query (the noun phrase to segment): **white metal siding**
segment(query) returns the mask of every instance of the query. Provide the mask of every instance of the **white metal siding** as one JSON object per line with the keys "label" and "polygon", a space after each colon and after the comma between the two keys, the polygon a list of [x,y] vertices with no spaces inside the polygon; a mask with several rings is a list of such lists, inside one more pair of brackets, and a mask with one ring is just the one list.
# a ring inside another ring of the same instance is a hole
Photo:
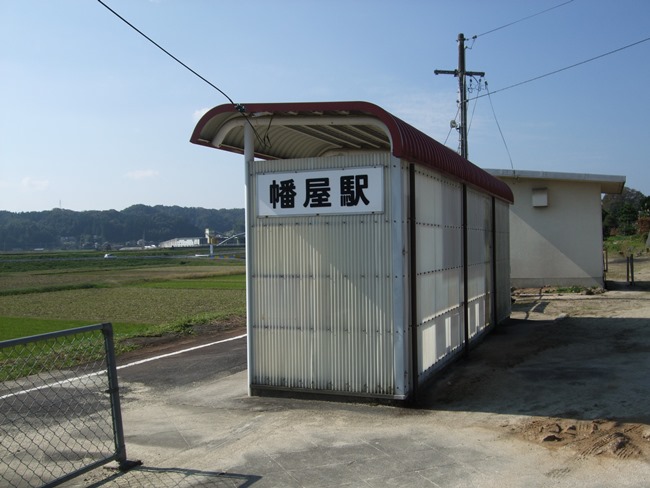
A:
{"label": "white metal siding", "polygon": [[[393,221],[400,222],[403,215],[391,215],[402,208],[392,202],[390,159],[389,154],[273,161],[273,172],[348,167],[385,166],[385,212],[378,214],[256,218],[255,202],[248,201],[253,205],[248,231],[251,250],[249,269],[250,300],[249,335],[252,360],[249,364],[252,386],[299,389],[372,395],[404,395],[404,391],[397,391],[395,382],[404,372],[395,370],[395,334],[404,328],[404,324],[393,325],[404,313],[394,310],[393,288],[403,283],[402,273],[393,276]],[[269,162],[250,164],[249,194],[257,194],[255,175],[269,169]]]}
{"label": "white metal siding", "polygon": [[[372,154],[323,158],[251,163],[249,171],[249,195],[257,195],[256,176],[272,167],[276,173],[340,168],[378,166],[384,167],[384,212],[379,214],[264,217],[256,218],[255,197],[248,200],[250,214],[248,224],[249,376],[252,388],[284,389],[403,398],[409,395],[411,343],[408,331],[410,296],[408,229],[408,163],[386,155]],[[416,289],[417,377],[420,384],[463,351],[465,337],[463,318],[463,185],[432,170],[416,166]],[[492,196],[467,188],[468,284],[468,324],[470,339],[478,337],[491,324],[493,316],[493,230],[496,247],[497,322],[510,314],[509,273],[509,204],[495,199],[495,229],[492,220]]]}
{"label": "white metal siding", "polygon": [[419,381],[425,379],[439,366],[461,349],[464,339],[462,304],[463,288],[462,209],[462,185],[427,169],[416,167],[415,178],[416,214],[416,275],[417,311],[416,315]]}

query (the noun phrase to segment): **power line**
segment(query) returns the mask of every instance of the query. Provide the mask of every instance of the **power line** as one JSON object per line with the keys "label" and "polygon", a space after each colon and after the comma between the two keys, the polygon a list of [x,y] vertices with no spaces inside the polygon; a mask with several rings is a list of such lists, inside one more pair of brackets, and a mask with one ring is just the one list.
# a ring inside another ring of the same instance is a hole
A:
{"label": "power line", "polygon": [[460,105],[458,105],[457,113],[456,114],[454,118],[450,123],[450,128],[448,133],[443,143],[443,145],[446,145],[448,139],[453,129],[458,127],[455,125],[456,119],[457,119],[460,112]]}
{"label": "power line", "polygon": [[[476,77],[471,75],[470,80],[470,84],[468,88],[467,89],[470,94],[475,90],[476,90],[478,94],[481,90],[481,79],[476,79]],[[472,109],[472,113],[468,124],[468,136],[471,129],[471,128],[476,108],[478,104],[476,100]],[[474,89],[472,84],[472,80],[476,82],[478,86]]]}
{"label": "power line", "polygon": [[515,21],[509,23],[488,31],[481,34],[475,35],[471,38],[474,39],[492,33],[505,28],[524,21],[537,16],[558,8],[573,2],[575,0],[569,0],[565,2],[550,8],[544,10],[534,14],[527,16]]}
{"label": "power line", "polygon": [[222,90],[172,54],[156,42],[101,0],[98,0],[99,3],[121,20],[139,34],[175,61],[200,79],[223,95],[245,119],[253,131],[259,143],[264,147],[270,147],[270,141],[268,136],[268,132],[270,127],[270,123],[264,138],[261,138],[259,134],[251,122],[246,114],[246,109],[244,105],[235,102]]}
{"label": "power line", "polygon": [[241,104],[237,104],[222,90],[197,72],[168,51],[152,39],[122,16],[102,1],[102,0],[98,0],[99,3],[130,27],[139,34],[175,61],[196,76],[223,95],[238,111],[242,112],[246,109]]}
{"label": "power line", "polygon": [[489,90],[487,81],[485,81],[485,86],[493,115],[498,129],[505,147],[506,151],[508,155],[513,172],[515,171],[510,151],[507,144],[501,128],[494,109],[491,97],[491,94]]}
{"label": "power line", "polygon": [[565,67],[535,77],[524,81],[519,82],[497,90],[481,95],[479,95],[467,101],[473,100],[514,88],[555,74],[565,71],[590,62],[607,56],[621,51],[645,42],[650,41],[650,37],[646,38],[616,49]]}

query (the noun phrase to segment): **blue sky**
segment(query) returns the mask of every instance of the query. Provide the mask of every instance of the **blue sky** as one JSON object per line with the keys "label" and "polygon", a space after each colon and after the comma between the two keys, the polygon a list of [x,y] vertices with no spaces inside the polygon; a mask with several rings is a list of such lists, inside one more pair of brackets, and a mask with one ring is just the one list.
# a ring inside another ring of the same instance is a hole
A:
{"label": "blue sky", "polygon": [[[59,206],[74,210],[122,209],[137,203],[222,208],[244,207],[243,157],[190,144],[189,138],[199,116],[206,110],[228,100],[161,52],[94,0],[0,0],[0,210],[21,211],[48,210]],[[457,132],[449,133],[449,123],[457,114],[457,79],[451,76],[434,76],[433,69],[454,69],[457,65],[457,36],[461,31],[468,38],[560,4],[566,0],[507,1],[361,0],[104,0],[117,12],[228,94],[237,103],[265,102],[363,100],[379,105],[439,141],[457,150]],[[650,41],[491,97],[515,169],[625,175],[628,186],[650,195],[650,134],[648,121],[650,66]],[[467,70],[485,71],[491,92],[650,37],[650,2],[643,0],[576,0],[543,14],[467,42]],[[470,103],[469,159],[483,168],[512,167],[486,96]]]}

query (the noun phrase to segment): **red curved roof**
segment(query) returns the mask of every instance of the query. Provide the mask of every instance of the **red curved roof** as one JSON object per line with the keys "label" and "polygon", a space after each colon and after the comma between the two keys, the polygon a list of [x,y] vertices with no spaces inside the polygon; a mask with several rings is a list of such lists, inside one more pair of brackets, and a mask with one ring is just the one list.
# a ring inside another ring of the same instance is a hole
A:
{"label": "red curved roof", "polygon": [[[395,157],[431,168],[492,195],[512,203],[513,195],[509,187],[504,183],[437,141],[378,106],[367,102],[303,102],[299,103],[266,103],[244,104],[241,113],[233,104],[225,104],[212,108],[198,122],[190,139],[191,143],[242,153],[244,149],[243,123],[251,123],[256,129],[255,156],[262,159],[277,159],[319,157],[328,151],[390,151]],[[387,128],[388,135],[382,128]]]}

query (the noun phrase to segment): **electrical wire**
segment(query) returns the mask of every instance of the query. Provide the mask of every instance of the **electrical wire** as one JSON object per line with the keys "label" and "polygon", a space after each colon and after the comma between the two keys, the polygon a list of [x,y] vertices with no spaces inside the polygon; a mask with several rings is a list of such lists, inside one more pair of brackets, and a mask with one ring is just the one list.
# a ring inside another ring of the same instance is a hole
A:
{"label": "electrical wire", "polygon": [[234,102],[224,91],[204,77],[168,51],[114,10],[101,0],[97,1],[114,15],[127,25],[168,56],[200,79],[223,95],[245,119],[252,129],[259,143],[265,148],[270,147],[270,141],[268,137],[268,130],[264,138],[261,137],[249,119],[246,113],[246,109],[244,105]]}
{"label": "electrical wire", "polygon": [[239,110],[240,110],[241,105],[237,104],[222,90],[183,62],[160,45],[144,33],[106,4],[102,0],[98,0],[98,2],[135,31],[171,58],[213,88],[219,92],[233,105]]}
{"label": "electrical wire", "polygon": [[[468,93],[472,93],[473,89],[471,85],[471,80],[475,81],[477,83],[477,87],[476,89],[477,93],[480,93],[481,89],[481,79],[477,79],[474,75],[470,79],[470,86],[468,89]],[[475,112],[477,105],[478,102],[474,98],[474,104],[472,110],[472,111],[468,125],[468,131],[467,129],[468,136],[471,129],[471,128]]]}
{"label": "electrical wire", "polygon": [[550,11],[566,5],[573,2],[575,0],[569,0],[565,2],[549,8],[534,14],[524,17],[520,19],[501,26],[478,35],[474,35],[471,39],[476,39],[479,37],[484,36],[524,21],[540,15]]}
{"label": "electrical wire", "polygon": [[494,94],[520,86],[544,78],[576,67],[590,62],[638,45],[645,42],[650,41],[650,37],[646,38],[616,49],[582,61],[535,77],[491,92],[481,95],[479,95],[467,101],[473,100]]}
{"label": "electrical wire", "polygon": [[514,174],[514,167],[511,155],[500,125],[496,115],[491,97],[491,94],[489,90],[487,81],[485,81],[485,86],[487,94],[495,121],[503,142],[510,161],[511,167]]}
{"label": "electrical wire", "polygon": [[[443,143],[443,145],[447,145],[446,144],[452,131],[455,127],[450,123],[450,128],[448,133]],[[460,112],[460,106],[458,106],[457,112],[455,116],[455,117],[451,120],[456,121]]]}

